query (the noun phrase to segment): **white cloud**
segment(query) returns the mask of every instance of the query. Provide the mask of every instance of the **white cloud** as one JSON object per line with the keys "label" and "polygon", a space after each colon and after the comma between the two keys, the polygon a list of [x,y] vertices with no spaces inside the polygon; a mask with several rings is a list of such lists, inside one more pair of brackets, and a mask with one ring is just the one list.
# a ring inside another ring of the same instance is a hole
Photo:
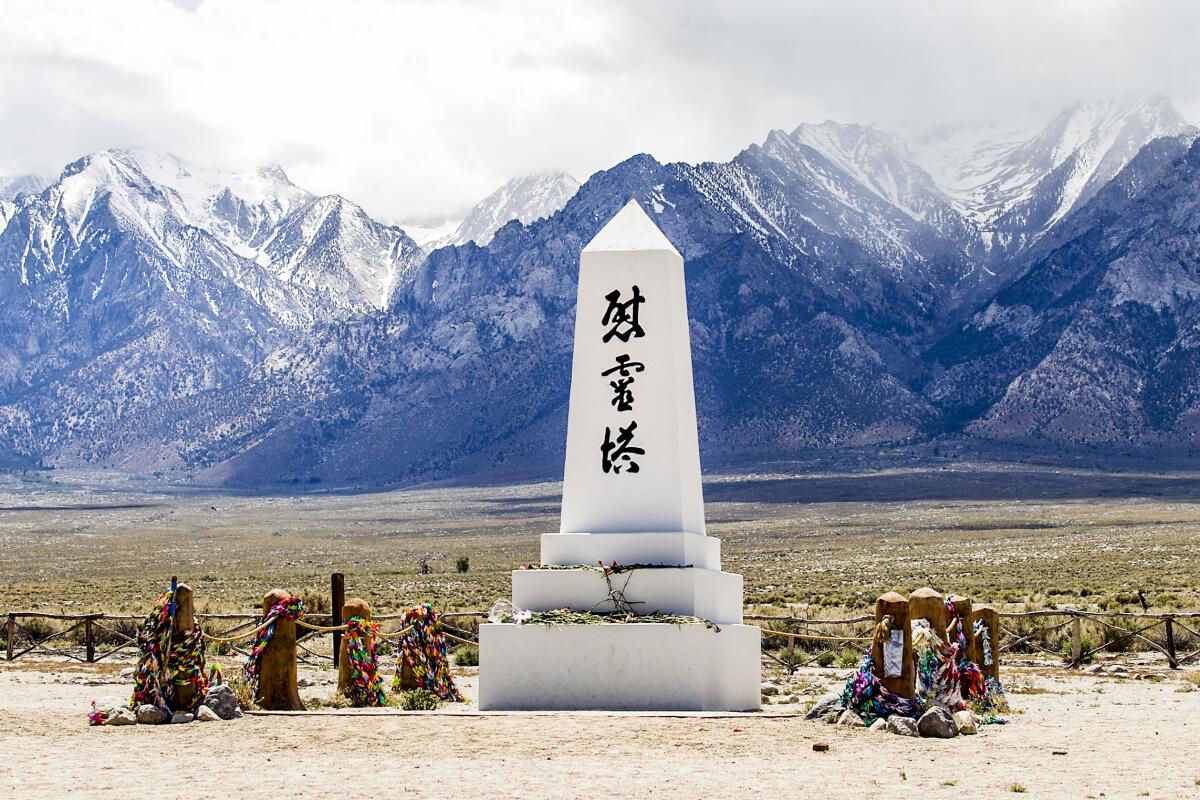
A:
{"label": "white cloud", "polygon": [[115,145],[143,144],[218,163],[281,162],[296,181],[316,191],[340,193],[391,219],[458,212],[512,175],[560,166],[583,178],[636,152],[650,152],[662,160],[725,159],[774,128],[830,117],[855,121],[936,123],[977,116],[1045,119],[1069,100],[1133,89],[1164,91],[1191,119],[1200,119],[1195,41],[1200,5],[1191,3],[760,2],[709,4],[682,2],[418,2],[286,0],[112,0],[100,4],[42,0],[0,4],[0,172],[52,172],[83,153]]}

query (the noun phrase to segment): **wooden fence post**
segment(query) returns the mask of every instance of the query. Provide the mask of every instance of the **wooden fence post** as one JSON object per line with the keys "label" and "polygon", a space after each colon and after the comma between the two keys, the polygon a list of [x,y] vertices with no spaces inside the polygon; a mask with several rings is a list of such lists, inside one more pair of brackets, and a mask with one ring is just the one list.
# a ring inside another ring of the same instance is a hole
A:
{"label": "wooden fence post", "polygon": [[[973,611],[973,618],[981,620],[988,636],[988,647],[985,653],[982,634],[975,640],[977,652],[980,660],[976,662],[980,667],[982,674],[987,678],[999,679],[1000,654],[999,649],[1000,628],[998,611],[990,605],[980,605]],[[990,657],[991,664],[987,663]]]}
{"label": "wooden fence post", "polygon": [[[349,697],[351,684],[350,669],[348,654],[348,642],[343,638],[340,644],[341,649],[338,673],[338,690],[340,694]],[[358,617],[369,623],[371,617],[371,609],[367,601],[355,598],[346,601],[339,614],[344,621],[354,617]]]}
{"label": "wooden fence post", "polygon": [[10,612],[7,616],[7,660],[10,661],[14,660],[16,630],[15,615]]}
{"label": "wooden fence post", "polygon": [[[974,637],[970,628],[972,611],[972,599],[959,595],[953,595],[948,599],[961,619],[966,646],[966,651],[963,655],[973,662],[978,663],[975,657]],[[947,618],[947,628],[951,622]]]}
{"label": "wooden fence post", "polygon": [[889,674],[886,656],[885,642],[873,642],[871,651],[875,674],[886,688],[904,698],[911,700],[915,698],[914,672],[911,642],[911,628],[909,620],[909,600],[894,592],[888,592],[878,598],[875,607],[875,618],[877,626],[885,616],[891,616],[891,632],[901,632],[901,656],[899,674]]}
{"label": "wooden fence post", "polygon": [[935,633],[940,640],[946,641],[946,629],[949,623],[948,615],[943,595],[928,586],[917,589],[910,594],[908,602],[910,619],[926,619]]}
{"label": "wooden fence post", "polygon": [[[177,643],[187,637],[191,636],[195,624],[194,601],[193,592],[187,584],[177,584],[175,594],[175,615],[172,623],[171,634],[172,643]],[[195,687],[191,684],[173,686],[173,702],[177,711],[191,711],[195,701]]]}
{"label": "wooden fence post", "polygon": [[1171,669],[1178,669],[1179,665],[1174,638],[1173,623],[1173,616],[1169,615],[1165,619],[1165,628],[1166,646],[1168,658],[1168,664]]}
{"label": "wooden fence post", "polygon": [[93,623],[93,619],[89,617],[85,622],[85,657],[87,663],[93,663],[95,659],[95,643]]}
{"label": "wooden fence post", "polygon": [[[794,674],[796,670],[795,651],[795,637],[788,637],[787,642],[787,659],[789,675]],[[792,633],[797,631],[788,631]]]}
{"label": "wooden fence post", "polygon": [[[344,623],[343,608],[345,604],[345,589],[344,574],[334,572],[331,576],[331,604],[332,626],[337,627]],[[335,668],[340,666],[340,658],[342,633],[336,630],[333,634],[333,661]]]}
{"label": "wooden fence post", "polygon": [[1071,666],[1078,666],[1082,659],[1083,653],[1082,649],[1081,618],[1077,615],[1073,615],[1071,630]]}
{"label": "wooden fence post", "polygon": [[[299,695],[298,687],[297,650],[297,627],[295,621],[280,616],[275,622],[273,633],[261,656],[257,695],[255,699],[260,707],[267,710],[305,710],[305,706]],[[276,588],[263,597],[264,617],[278,603],[286,600],[292,595]]]}

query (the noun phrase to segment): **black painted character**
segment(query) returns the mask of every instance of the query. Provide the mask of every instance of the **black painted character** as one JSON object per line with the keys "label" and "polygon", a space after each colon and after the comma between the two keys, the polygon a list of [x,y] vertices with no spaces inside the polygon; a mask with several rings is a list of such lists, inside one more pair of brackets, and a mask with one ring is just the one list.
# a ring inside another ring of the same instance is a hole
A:
{"label": "black painted character", "polygon": [[602,324],[611,327],[604,335],[602,340],[605,344],[615,337],[626,343],[631,337],[636,338],[644,337],[645,333],[638,320],[639,312],[639,307],[646,299],[641,295],[638,285],[633,285],[632,290],[632,296],[629,300],[622,302],[620,290],[614,290],[605,296],[609,304],[602,320]]}
{"label": "black painted character", "polygon": [[604,441],[600,448],[602,452],[602,467],[605,474],[612,472],[619,475],[623,468],[630,473],[636,473],[640,471],[638,463],[632,459],[632,455],[645,455],[645,450],[632,444],[634,433],[637,427],[636,421],[632,421],[627,427],[618,428],[618,435],[615,442],[611,439],[611,428],[606,427]]}

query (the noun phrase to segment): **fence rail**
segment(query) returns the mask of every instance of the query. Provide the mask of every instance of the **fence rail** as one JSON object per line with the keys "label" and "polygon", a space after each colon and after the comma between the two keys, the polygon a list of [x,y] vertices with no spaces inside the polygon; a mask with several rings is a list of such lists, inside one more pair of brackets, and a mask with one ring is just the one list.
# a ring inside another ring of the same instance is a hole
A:
{"label": "fence rail", "polygon": [[[1162,653],[1173,670],[1200,659],[1200,612],[1170,613],[1099,612],[1083,610],[1057,609],[1023,612],[1000,612],[1002,638],[997,652],[1044,652],[1061,658],[1074,667],[1101,651],[1137,648],[1142,652]],[[6,612],[6,658],[9,662],[34,653],[55,656],[86,663],[100,662],[122,651],[136,647],[136,635],[120,624],[143,620],[141,615],[104,613],[65,614],[31,611]],[[780,654],[764,648],[764,658],[794,672],[797,668],[814,664],[849,647],[858,649],[870,639],[873,614],[834,619],[748,614],[743,619],[761,624],[764,643],[781,642]],[[226,623],[225,629],[210,633],[212,638],[238,637],[262,622],[261,614],[197,614],[199,623]],[[310,630],[298,640],[305,660],[333,660],[333,656],[302,646],[330,633]],[[475,634],[458,625],[446,625],[451,637],[460,644],[476,644]],[[439,615],[443,621],[486,618],[487,611],[451,611]],[[1103,641],[1093,643],[1083,636],[1084,622],[1098,627]],[[1056,650],[1048,646],[1048,636],[1070,626]],[[374,614],[374,622],[402,620],[404,613]],[[29,621],[40,619],[62,624],[58,629],[40,628]],[[306,618],[340,624],[332,614],[311,614]],[[245,648],[222,643],[235,653],[246,654]],[[74,648],[67,646],[70,634],[75,634]],[[1027,620],[1045,623],[1030,626]]]}

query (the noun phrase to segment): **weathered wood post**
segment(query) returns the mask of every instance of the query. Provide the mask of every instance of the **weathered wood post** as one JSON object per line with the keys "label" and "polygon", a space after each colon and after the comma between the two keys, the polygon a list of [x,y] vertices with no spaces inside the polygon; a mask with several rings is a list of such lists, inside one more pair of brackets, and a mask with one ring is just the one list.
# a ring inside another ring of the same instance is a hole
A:
{"label": "weathered wood post", "polygon": [[[338,682],[338,691],[345,696],[350,696],[350,689],[352,682],[350,675],[350,665],[348,655],[348,642],[344,637],[340,643]],[[367,601],[357,598],[352,598],[344,603],[339,612],[342,620],[348,620],[354,617],[360,618],[367,622],[371,620],[371,609]]]}
{"label": "weathered wood post", "polygon": [[[342,610],[345,603],[345,589],[344,574],[334,572],[331,576],[331,603],[332,627],[340,626],[345,620]],[[333,634],[333,652],[334,666],[339,668],[342,633],[336,630]]]}
{"label": "weathered wood post", "polygon": [[1071,627],[1071,666],[1077,666],[1081,662],[1083,654],[1082,650],[1081,617],[1076,614],[1073,617]]}
{"label": "weathered wood post", "polygon": [[1167,651],[1169,668],[1174,669],[1178,669],[1179,665],[1174,638],[1173,615],[1167,615],[1164,622],[1165,630],[1166,647]]}
{"label": "weathered wood post", "polygon": [[95,659],[95,644],[93,618],[89,616],[85,621],[85,658],[87,663],[93,663]]}
{"label": "weathered wood post", "polygon": [[7,616],[7,660],[10,661],[14,660],[14,656],[16,629],[15,615],[10,612]]}
{"label": "weathered wood post", "polygon": [[[275,621],[274,631],[261,656],[258,690],[255,700],[261,708],[268,710],[305,710],[305,706],[299,695],[297,663],[297,628],[294,620],[281,617]],[[288,600],[291,594],[276,588],[263,597],[263,615],[267,614],[277,603]]]}
{"label": "weathered wood post", "polygon": [[794,674],[796,670],[795,651],[795,637],[789,636],[787,639],[787,661],[789,674]]}
{"label": "weathered wood post", "polygon": [[[177,584],[175,594],[175,613],[171,630],[171,639],[173,644],[177,643],[190,636],[195,624],[193,592],[187,584]],[[173,693],[176,710],[191,710],[195,700],[195,689],[192,683],[180,686],[173,686],[168,690]]]}
{"label": "weathered wood post", "polygon": [[886,639],[882,641],[877,638],[872,644],[872,657],[875,674],[887,689],[906,699],[914,699],[915,693],[912,652],[909,600],[894,592],[887,592],[878,598],[875,607],[875,618],[877,627],[886,617],[891,617],[890,630]]}
{"label": "weathered wood post", "polygon": [[927,621],[940,640],[946,641],[946,629],[949,623],[948,613],[943,595],[930,587],[921,587],[912,592],[909,597],[909,612],[911,620],[923,619]]}
{"label": "weathered wood post", "polygon": [[985,649],[982,635],[976,639],[977,653],[980,659],[976,662],[980,667],[981,671],[985,678],[999,679],[999,667],[1000,663],[999,644],[1000,627],[999,622],[999,611],[990,605],[980,605],[974,609],[972,620],[972,631],[975,619],[981,620],[988,636],[988,644]]}
{"label": "weathered wood post", "polygon": [[[972,611],[972,599],[959,595],[953,595],[949,598],[962,622],[964,636],[966,643],[966,653],[962,654],[969,659],[978,663],[974,655],[976,651],[973,634],[970,628],[970,623]],[[947,614],[947,629],[950,623],[949,614]],[[951,644],[956,643],[949,639],[949,632],[946,637]]]}

